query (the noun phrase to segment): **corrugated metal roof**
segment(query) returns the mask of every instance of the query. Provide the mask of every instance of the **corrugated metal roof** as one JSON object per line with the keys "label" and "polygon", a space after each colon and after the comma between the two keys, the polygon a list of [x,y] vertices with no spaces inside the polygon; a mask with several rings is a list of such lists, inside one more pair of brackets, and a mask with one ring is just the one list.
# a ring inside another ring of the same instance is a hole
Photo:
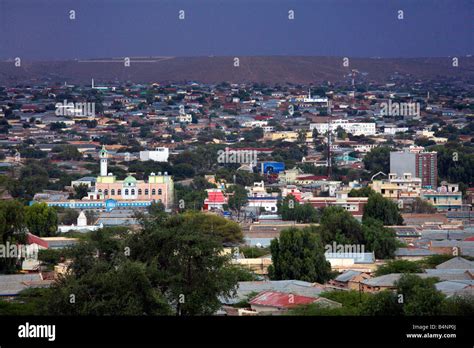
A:
{"label": "corrugated metal roof", "polygon": [[299,305],[308,304],[315,302],[316,298],[285,293],[269,291],[266,291],[261,293],[254,298],[249,302],[252,305],[266,306],[270,307],[283,308],[289,308],[294,307]]}

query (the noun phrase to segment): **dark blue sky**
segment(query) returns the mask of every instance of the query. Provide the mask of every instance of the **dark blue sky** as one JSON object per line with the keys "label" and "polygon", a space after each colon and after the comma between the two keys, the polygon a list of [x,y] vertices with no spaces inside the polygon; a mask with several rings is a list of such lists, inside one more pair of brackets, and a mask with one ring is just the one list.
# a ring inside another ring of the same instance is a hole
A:
{"label": "dark blue sky", "polygon": [[[295,55],[381,57],[461,56],[473,53],[474,41],[474,0],[232,0],[0,0],[0,59],[19,57],[30,60],[165,55],[179,56],[238,55]],[[77,19],[73,21],[69,20],[68,13],[70,9],[76,10]],[[295,20],[291,21],[287,18],[289,9],[295,10]],[[186,20],[178,20],[179,9],[185,10]],[[404,20],[397,20],[398,9],[404,10]]]}

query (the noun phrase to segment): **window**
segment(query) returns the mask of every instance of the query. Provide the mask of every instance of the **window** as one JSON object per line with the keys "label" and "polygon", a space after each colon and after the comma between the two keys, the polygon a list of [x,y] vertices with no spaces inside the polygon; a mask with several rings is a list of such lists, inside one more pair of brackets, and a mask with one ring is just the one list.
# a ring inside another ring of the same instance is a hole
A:
{"label": "window", "polygon": [[142,189],[138,189],[138,195],[142,195]]}
{"label": "window", "polygon": [[149,190],[147,189],[145,189],[145,195],[149,195]]}
{"label": "window", "polygon": [[118,189],[117,192],[118,195],[121,195],[121,189]]}
{"label": "window", "polygon": [[125,189],[124,193],[125,191],[125,195],[129,195],[129,190],[127,189]]}
{"label": "window", "polygon": [[115,189],[111,189],[111,194],[112,196],[115,195]]}
{"label": "window", "polygon": [[158,195],[162,195],[162,189],[158,189]]}
{"label": "window", "polygon": [[98,192],[99,194],[102,193],[102,189],[99,189]]}
{"label": "window", "polygon": [[131,189],[131,195],[135,195],[135,189]]}
{"label": "window", "polygon": [[104,195],[107,196],[108,194],[108,189],[105,189],[104,191]]}
{"label": "window", "polygon": [[156,195],[156,189],[152,189],[152,195]]}

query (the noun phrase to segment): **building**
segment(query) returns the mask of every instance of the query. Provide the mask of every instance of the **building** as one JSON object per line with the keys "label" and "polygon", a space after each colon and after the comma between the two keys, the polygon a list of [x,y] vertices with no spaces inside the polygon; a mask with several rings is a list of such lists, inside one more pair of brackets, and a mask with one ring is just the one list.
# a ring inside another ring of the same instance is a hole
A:
{"label": "building", "polygon": [[108,151],[103,147],[99,154],[100,160],[100,176],[97,178],[94,192],[89,194],[89,200],[103,200],[128,201],[132,202],[137,201],[152,201],[164,203],[166,209],[170,209],[173,203],[174,184],[172,177],[165,172],[164,175],[151,173],[147,181],[142,180],[138,180],[134,177],[130,175],[123,180],[117,180],[113,174],[108,172],[107,164],[108,162]]}
{"label": "building", "polygon": [[430,202],[436,209],[441,210],[461,210],[463,205],[462,202],[462,192],[459,191],[459,186],[456,184],[447,184],[447,185],[439,187],[435,190],[430,189],[426,190],[422,190],[421,194],[421,198]]}
{"label": "building", "polygon": [[367,203],[369,197],[349,197],[347,193],[342,192],[338,192],[335,197],[311,197],[302,201],[302,203],[307,203],[311,204],[314,208],[323,208],[329,206],[338,206],[343,208],[353,215],[361,217],[363,215],[364,207]]}
{"label": "building", "polygon": [[267,162],[262,162],[260,163],[261,171],[262,174],[270,174],[274,173],[277,174],[285,170],[285,166],[284,162],[280,162],[266,161]]}
{"label": "building", "polygon": [[5,297],[9,298],[17,296],[24,290],[31,288],[40,288],[49,287],[53,282],[52,280],[48,280],[44,279],[42,273],[34,273],[30,274],[22,274],[0,275],[0,297]]}
{"label": "building", "polygon": [[169,157],[169,149],[165,147],[158,147],[154,150],[152,151],[146,150],[148,151],[140,151],[139,155],[140,157],[140,161],[150,161],[148,160],[159,162],[167,162]]}
{"label": "building", "polygon": [[260,314],[281,314],[297,306],[304,305],[308,305],[313,303],[317,303],[325,307],[341,307],[340,303],[321,297],[311,297],[272,291],[265,291],[260,293],[255,297],[249,301],[252,310]]}
{"label": "building", "polygon": [[370,275],[367,273],[354,270],[349,270],[344,272],[329,282],[332,285],[339,288],[351,290],[359,290],[361,281],[365,280],[370,278]]}
{"label": "building", "polygon": [[374,191],[379,193],[385,198],[395,199],[412,198],[419,197],[421,192],[421,179],[413,177],[411,173],[404,173],[403,177],[399,177],[394,173],[390,173],[388,180],[375,180],[369,185]]}
{"label": "building", "polygon": [[73,225],[59,225],[57,230],[61,233],[72,231],[88,232],[97,230],[103,227],[104,226],[100,224],[98,225],[88,225],[87,222],[87,218],[83,211],[81,211],[77,219],[77,225],[71,224]]}
{"label": "building", "polygon": [[224,192],[220,189],[208,189],[206,190],[207,194],[207,198],[204,200],[204,204],[203,209],[206,210],[224,210],[224,205],[227,205],[228,201],[228,199],[224,194]]}
{"label": "building", "polygon": [[319,134],[323,134],[327,133],[329,128],[332,132],[336,132],[340,126],[346,133],[350,133],[358,136],[363,135],[367,136],[376,134],[376,124],[372,122],[350,122],[344,119],[338,119],[330,122],[310,123],[310,130],[316,129]]}
{"label": "building", "polygon": [[437,187],[438,172],[437,169],[437,152],[421,152],[416,154],[416,161],[415,163],[416,167],[415,176],[422,179],[422,186],[424,187],[433,188]]}
{"label": "building", "polygon": [[397,176],[401,178],[410,173],[415,177],[422,179],[421,186],[427,188],[433,188],[437,187],[438,174],[437,169],[437,152],[416,152],[410,151],[390,152],[390,173],[396,174]]}
{"label": "building", "polygon": [[416,154],[412,152],[406,151],[398,151],[396,152],[390,152],[390,173],[394,174],[398,177],[402,178],[406,174],[411,174],[412,176],[416,176]]}

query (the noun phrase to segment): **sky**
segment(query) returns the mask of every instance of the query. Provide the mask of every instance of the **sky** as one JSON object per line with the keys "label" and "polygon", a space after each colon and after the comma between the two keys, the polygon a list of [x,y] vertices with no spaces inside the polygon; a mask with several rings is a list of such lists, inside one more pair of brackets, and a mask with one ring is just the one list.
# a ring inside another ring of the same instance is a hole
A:
{"label": "sky", "polygon": [[[241,56],[284,55],[370,57],[438,57],[471,55],[474,47],[474,0],[468,0],[0,0],[0,59],[19,58],[33,60],[50,60],[150,56]],[[69,19],[69,10],[75,10],[76,20]],[[288,10],[294,10],[294,20],[288,20]],[[180,9],[184,10],[185,20],[178,19]],[[399,10],[403,11],[403,19],[398,19]]]}

